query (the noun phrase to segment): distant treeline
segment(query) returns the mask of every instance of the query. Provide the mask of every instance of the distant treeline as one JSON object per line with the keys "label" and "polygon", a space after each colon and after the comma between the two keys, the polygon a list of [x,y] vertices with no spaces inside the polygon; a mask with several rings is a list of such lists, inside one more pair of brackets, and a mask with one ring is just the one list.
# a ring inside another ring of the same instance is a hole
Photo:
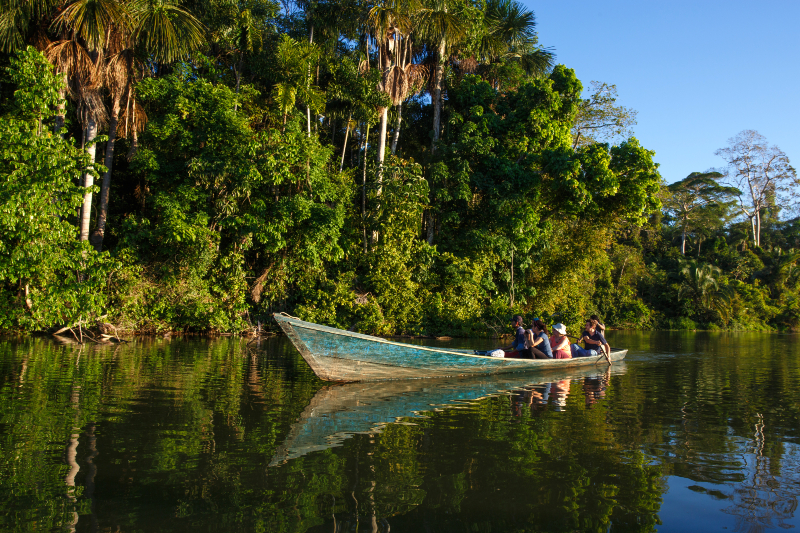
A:
{"label": "distant treeline", "polygon": [[239,331],[270,324],[270,313],[284,311],[308,320],[371,333],[482,335],[500,332],[513,312],[573,324],[595,312],[609,325],[626,327],[791,328],[798,326],[798,225],[778,218],[794,172],[785,159],[782,179],[768,180],[760,199],[741,198],[734,150],[744,143],[783,155],[752,132],[744,132],[719,153],[731,164],[727,172],[695,174],[667,188],[649,151],[631,135],[637,112],[616,104],[616,86],[594,81],[586,91],[573,70],[555,63],[554,51],[538,44],[534,14],[514,0],[459,0],[298,2],[186,0],[96,2],[43,0],[3,4],[0,25],[2,74],[0,136],[0,330],[37,330],[104,321],[129,331]]}

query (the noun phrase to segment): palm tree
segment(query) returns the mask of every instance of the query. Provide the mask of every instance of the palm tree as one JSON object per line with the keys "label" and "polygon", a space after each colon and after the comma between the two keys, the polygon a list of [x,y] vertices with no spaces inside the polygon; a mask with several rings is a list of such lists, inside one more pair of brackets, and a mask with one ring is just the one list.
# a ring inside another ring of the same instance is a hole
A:
{"label": "palm tree", "polygon": [[328,88],[328,94],[329,98],[325,112],[334,117],[346,118],[347,126],[340,163],[340,173],[343,169],[347,142],[353,122],[364,123],[369,128],[375,121],[376,111],[387,107],[389,103],[387,95],[378,91],[380,74],[376,69],[359,68],[359,64],[366,67],[366,61],[344,57],[331,66],[330,71],[333,79]]}
{"label": "palm tree", "polygon": [[235,55],[238,56],[238,61],[234,62],[235,86],[235,92],[237,96],[237,100],[234,107],[235,112],[238,107],[238,93],[239,95],[243,63],[245,56],[260,51],[263,45],[262,32],[258,26],[254,17],[249,9],[245,9],[240,13],[238,17],[234,35],[235,51]]}
{"label": "palm tree", "polygon": [[[134,82],[142,79],[145,71],[145,66],[137,57],[132,48],[128,47],[111,56],[106,65],[105,79],[107,88],[111,97],[111,104],[108,134],[104,158],[105,171],[102,178],[99,206],[96,229],[92,232],[91,241],[97,251],[101,251],[104,238],[108,212],[110,186],[116,139],[120,136],[118,130],[120,118],[124,119],[122,136],[126,137],[131,133],[136,141],[138,140],[137,133],[142,130],[146,121],[146,116],[143,110],[136,100],[134,86]],[[136,142],[131,147],[133,156],[136,149]],[[122,107],[123,99],[126,104]]]}
{"label": "palm tree", "polygon": [[434,151],[441,132],[441,113],[443,102],[442,93],[445,63],[448,57],[448,49],[452,49],[467,34],[467,23],[457,4],[452,0],[423,0],[421,9],[415,14],[419,25],[421,35],[436,48],[436,59],[433,75],[433,91],[432,98],[434,107],[432,153]]}
{"label": "palm tree", "polygon": [[[96,155],[95,140],[100,128],[108,122],[109,140],[106,146],[105,162],[98,227],[93,240],[96,247],[101,248],[107,215],[108,193],[117,127],[121,112],[125,119],[125,133],[132,132],[134,137],[133,150],[136,146],[136,133],[142,128],[144,115],[135,98],[133,84],[143,73],[143,61],[137,58],[136,48],[160,64],[170,63],[202,45],[204,29],[200,23],[174,0],[72,0],[12,0],[0,6],[0,48],[7,52],[20,47],[26,39],[41,49],[65,80],[66,94],[77,103],[79,121],[83,128],[82,144],[93,163]],[[80,240],[88,240],[91,220],[92,192],[95,171],[90,166],[81,183],[87,189],[79,218]],[[111,96],[111,113],[110,120],[100,91],[105,84]],[[56,121],[55,130],[60,133],[63,123],[63,111]],[[46,33],[46,26],[59,37],[52,43]],[[123,98],[126,102],[125,111],[120,110]]]}
{"label": "palm tree", "polygon": [[[138,132],[142,130],[146,121],[146,115],[136,99],[135,82],[142,79],[146,70],[145,62],[140,58],[140,52],[162,64],[169,63],[202,46],[204,27],[192,15],[170,0],[134,0],[130,5],[131,24],[127,27],[114,25],[110,28],[106,52],[108,59],[104,66],[105,84],[111,97],[111,110],[104,162],[106,169],[102,181],[97,226],[91,237],[92,243],[99,252],[102,248],[108,212],[110,184],[115,146],[120,118],[124,119],[123,136],[133,135],[130,156],[134,155],[138,146]],[[126,108],[121,108],[124,99]]]}
{"label": "palm tree", "polygon": [[134,42],[159,64],[169,64],[181,58],[202,47],[205,42],[205,28],[192,14],[180,7],[179,3],[174,0],[131,0],[130,11],[134,20],[133,33]]}
{"label": "palm tree", "polygon": [[[235,93],[239,94],[245,58],[250,55],[259,52],[262,48],[265,21],[252,1],[244,2],[227,2],[218,6],[219,14],[213,18],[222,20],[209,31],[208,39],[212,47],[220,50],[217,56],[227,56],[231,58],[228,68],[234,73]],[[238,110],[238,98],[234,105],[234,111]],[[255,12],[251,10],[251,6],[255,7]]]}
{"label": "palm tree", "polygon": [[[517,61],[529,75],[540,76],[544,75],[552,68],[555,58],[553,52],[539,46],[536,31],[536,21],[534,13],[515,0],[489,0],[484,11],[483,34],[479,44],[479,52],[483,61],[488,65],[498,61]],[[495,85],[500,80],[493,80]]]}
{"label": "palm tree", "polygon": [[731,302],[734,294],[728,287],[721,284],[720,279],[722,272],[720,268],[712,265],[695,261],[686,261],[681,263],[681,272],[684,277],[679,293],[679,297],[687,293],[695,304],[698,313],[716,309],[725,320],[728,314],[719,310]]}
{"label": "palm tree", "polygon": [[[413,49],[412,51],[414,27],[414,6],[394,0],[390,0],[383,4],[376,5],[369,13],[369,25],[378,48],[378,68],[381,73],[380,90],[389,96],[392,104],[398,107],[398,120],[395,130],[392,153],[396,150],[401,120],[401,104],[411,94],[422,88],[422,75],[425,67],[412,64]],[[380,109],[381,120],[378,153],[378,180],[381,181],[381,169],[385,159],[388,118],[388,106]]]}
{"label": "palm tree", "polygon": [[736,300],[736,292],[731,286],[720,286],[718,289],[712,292],[710,300],[711,307],[716,310],[724,324],[726,327],[728,325],[733,317],[733,310]]}
{"label": "palm tree", "polygon": [[311,43],[299,42],[284,34],[278,45],[276,56],[278,74],[281,81],[275,85],[276,97],[282,116],[284,128],[287,121],[288,113],[294,106],[298,97],[305,103],[308,109],[323,110],[325,103],[324,94],[311,83],[311,65],[316,64],[320,55],[320,51],[317,46]]}
{"label": "palm tree", "polygon": [[[82,143],[93,165],[97,151],[95,140],[101,126],[107,122],[108,117],[100,92],[104,79],[103,65],[105,49],[115,28],[127,28],[130,22],[130,15],[124,4],[111,0],[76,0],[64,8],[54,20],[52,27],[63,37],[46,48],[46,54],[51,61],[69,80],[69,94],[78,104],[78,117],[83,129]],[[83,185],[86,189],[80,216],[79,237],[81,241],[89,240],[92,200],[92,192],[95,170],[91,165],[83,178]]]}

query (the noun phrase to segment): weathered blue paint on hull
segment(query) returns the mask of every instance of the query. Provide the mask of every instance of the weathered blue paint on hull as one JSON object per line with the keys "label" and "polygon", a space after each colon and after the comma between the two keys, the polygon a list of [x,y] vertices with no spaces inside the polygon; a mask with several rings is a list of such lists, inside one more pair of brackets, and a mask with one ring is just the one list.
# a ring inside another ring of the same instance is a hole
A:
{"label": "weathered blue paint on hull", "polygon": [[344,440],[358,433],[380,433],[387,424],[398,422],[402,418],[415,417],[424,412],[456,407],[466,402],[494,395],[499,395],[563,380],[602,377],[625,372],[624,361],[609,368],[588,367],[568,369],[549,368],[544,370],[534,376],[513,374],[425,380],[410,380],[375,383],[360,383],[338,384],[324,387],[313,397],[276,452],[269,466],[276,465],[312,452],[342,445]]}
{"label": "weathered blue paint on hull", "polygon": [[[472,375],[489,375],[502,373],[531,371],[554,367],[563,369],[567,368],[605,363],[605,357],[578,358],[562,360],[530,360],[497,358],[474,355],[471,351],[434,348],[406,344],[311,323],[276,313],[275,319],[318,376],[322,379],[332,381],[378,381],[396,379],[425,378]],[[612,351],[612,362],[625,358],[627,350]]]}

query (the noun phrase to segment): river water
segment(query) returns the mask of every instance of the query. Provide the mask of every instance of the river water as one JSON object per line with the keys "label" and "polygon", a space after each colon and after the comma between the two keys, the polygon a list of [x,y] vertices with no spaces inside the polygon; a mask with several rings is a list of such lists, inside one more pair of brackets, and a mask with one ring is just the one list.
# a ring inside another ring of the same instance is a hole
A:
{"label": "river water", "polygon": [[[624,365],[482,379],[395,382],[391,384],[331,386],[317,379],[285,337],[248,345],[241,339],[196,340],[138,339],[127,345],[95,347],[61,346],[42,339],[0,343],[0,531],[239,531],[386,532],[761,531],[799,527],[800,457],[800,348],[794,335],[669,332],[609,332],[611,345],[630,348]],[[431,344],[487,348],[487,342],[456,339]]]}

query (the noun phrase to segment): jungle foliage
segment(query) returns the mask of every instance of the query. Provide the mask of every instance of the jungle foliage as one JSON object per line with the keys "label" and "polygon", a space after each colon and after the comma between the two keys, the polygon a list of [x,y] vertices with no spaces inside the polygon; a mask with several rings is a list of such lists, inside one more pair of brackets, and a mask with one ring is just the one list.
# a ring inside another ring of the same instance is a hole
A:
{"label": "jungle foliage", "polygon": [[[721,186],[687,218],[675,209],[679,192],[665,188],[654,154],[630,135],[636,112],[616,104],[616,87],[595,81],[586,96],[578,76],[537,41],[535,17],[513,0],[276,3],[268,0],[162,2],[17,2],[4,7],[0,37],[4,66],[0,123],[1,185],[0,328],[43,329],[102,319],[129,331],[240,331],[269,323],[271,313],[284,311],[314,321],[370,333],[477,335],[497,333],[514,311],[576,324],[584,314],[599,313],[608,324],[627,327],[692,327],[793,328],[800,325],[797,226],[780,218],[775,199],[792,188],[767,179],[755,209],[736,210],[736,186]],[[749,220],[758,232],[752,245],[748,237]],[[786,158],[781,169],[785,177],[793,174]],[[704,174],[709,181],[736,174]]]}

